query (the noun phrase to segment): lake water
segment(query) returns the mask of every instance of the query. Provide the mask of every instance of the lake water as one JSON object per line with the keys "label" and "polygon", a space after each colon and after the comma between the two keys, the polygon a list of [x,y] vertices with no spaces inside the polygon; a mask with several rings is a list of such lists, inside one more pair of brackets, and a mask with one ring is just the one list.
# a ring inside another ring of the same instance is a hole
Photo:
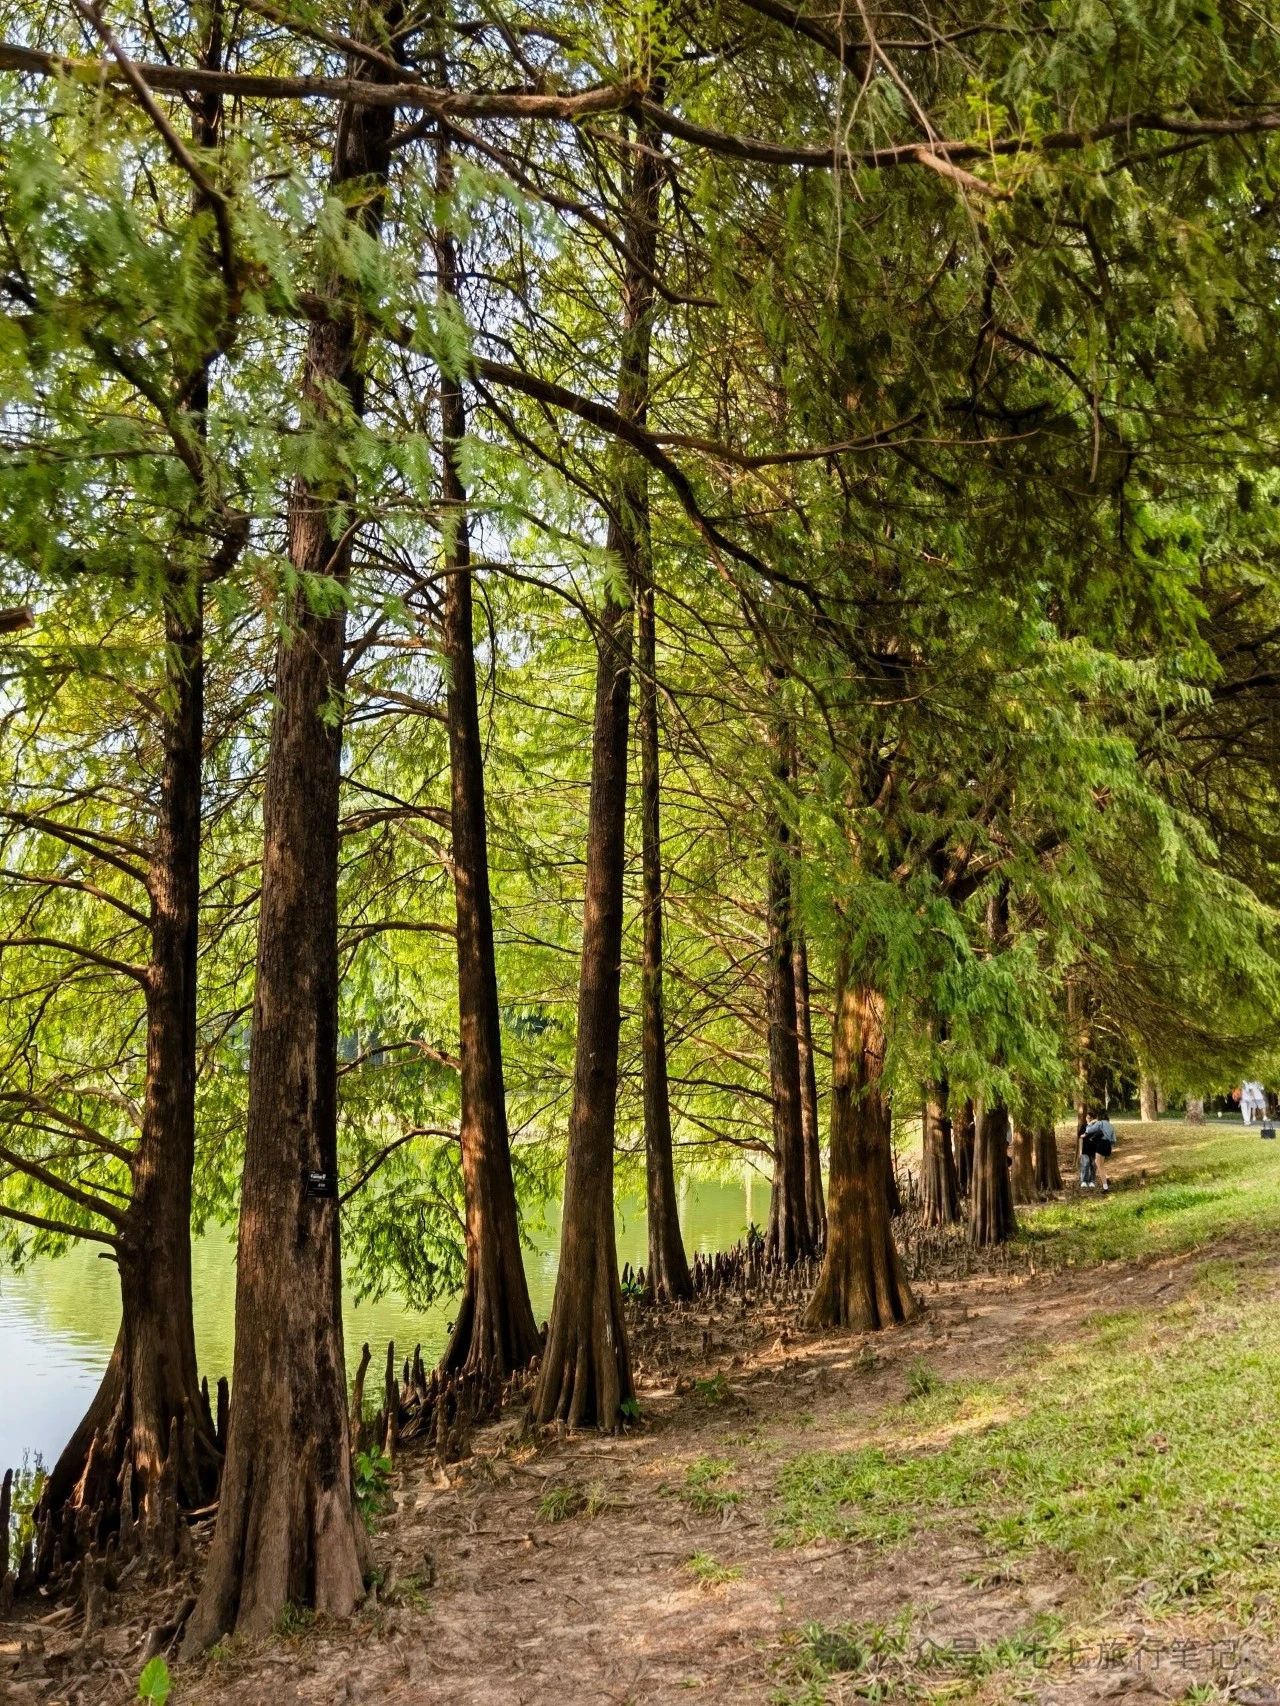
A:
{"label": "lake water", "polygon": [[[0,1268],[0,1468],[21,1463],[25,1451],[51,1462],[82,1416],[109,1359],[119,1325],[119,1293],[115,1267],[82,1246],[60,1259],[35,1262],[19,1274]],[[689,1254],[725,1249],[740,1239],[751,1221],[763,1226],[768,1210],[769,1180],[748,1162],[737,1179],[688,1179],[681,1186],[680,1217]],[[200,1369],[213,1384],[230,1371],[234,1331],[235,1249],[230,1237],[219,1230],[196,1240],[193,1251],[195,1329]],[[396,1342],[398,1360],[420,1341],[428,1368],[442,1351],[455,1304],[444,1300],[425,1311],[412,1311],[394,1296],[358,1304],[344,1296],[344,1328],[348,1361],[353,1372],[364,1340],[370,1341],[377,1368],[389,1338]],[[541,1222],[528,1226],[534,1245],[524,1256],[533,1305],[539,1323],[548,1317],[553,1297],[560,1236],[559,1204],[551,1204]],[[617,1217],[619,1261],[641,1266],[646,1261],[646,1228],[643,1199],[621,1199]]]}

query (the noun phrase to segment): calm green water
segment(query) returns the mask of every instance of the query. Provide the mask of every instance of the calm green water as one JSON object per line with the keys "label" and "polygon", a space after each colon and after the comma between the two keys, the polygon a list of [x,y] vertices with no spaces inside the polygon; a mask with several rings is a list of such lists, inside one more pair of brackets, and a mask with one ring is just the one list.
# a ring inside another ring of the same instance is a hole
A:
{"label": "calm green water", "polygon": [[[56,1261],[42,1261],[17,1274],[0,1269],[0,1468],[21,1462],[24,1452],[41,1453],[50,1462],[75,1427],[97,1385],[114,1344],[119,1322],[118,1288],[114,1266],[83,1247]],[[769,1181],[748,1163],[737,1180],[688,1180],[682,1185],[681,1220],[688,1251],[708,1253],[735,1244],[752,1220],[763,1225],[768,1209]],[[226,1234],[217,1231],[198,1240],[193,1251],[196,1338],[201,1370],[213,1382],[231,1369],[235,1280],[234,1246]],[[440,1354],[454,1312],[452,1302],[441,1302],[427,1311],[411,1311],[395,1296],[356,1305],[348,1294],[343,1301],[348,1360],[353,1370],[363,1341],[369,1340],[377,1359],[391,1338],[403,1355],[420,1341],[427,1366]],[[553,1204],[542,1223],[530,1227],[534,1245],[524,1261],[538,1321],[546,1320],[553,1297],[560,1233],[560,1205]],[[618,1205],[618,1261],[643,1264],[647,1248],[643,1200],[625,1197]]]}

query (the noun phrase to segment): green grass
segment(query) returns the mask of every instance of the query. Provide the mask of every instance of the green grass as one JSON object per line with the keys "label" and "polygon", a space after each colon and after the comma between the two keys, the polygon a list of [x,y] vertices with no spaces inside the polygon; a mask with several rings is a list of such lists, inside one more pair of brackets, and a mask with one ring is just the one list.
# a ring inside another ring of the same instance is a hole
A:
{"label": "green grass", "polygon": [[1275,1416],[1280,1380],[1280,1317],[1273,1301],[1223,1291],[1221,1272],[1171,1309],[1094,1317],[1075,1344],[1034,1368],[1001,1381],[947,1386],[928,1395],[929,1421],[948,1436],[940,1443],[800,1455],[780,1475],[777,1520],[785,1543],[827,1535],[891,1546],[964,1518],[999,1559],[1046,1553],[1079,1576],[1083,1599],[1113,1606],[1137,1591],[1149,1611],[1209,1608],[1239,1615],[1266,1607],[1280,1564],[1280,1430]]}
{"label": "green grass", "polygon": [[672,1490],[699,1515],[722,1515],[741,1500],[740,1492],[719,1485],[736,1466],[731,1460],[702,1457],[686,1465],[683,1485]]}
{"label": "green grass", "polygon": [[596,1482],[584,1487],[574,1484],[566,1483],[552,1486],[546,1489],[539,1499],[536,1514],[539,1521],[545,1523],[555,1523],[581,1516],[589,1520],[613,1506],[614,1502]]}
{"label": "green grass", "polygon": [[999,1676],[1002,1703],[1039,1698],[1029,1686],[1054,1651],[1060,1623],[1053,1617],[1040,1617],[996,1643],[982,1644],[972,1640],[955,1648],[935,1641],[916,1627],[911,1607],[889,1623],[846,1623],[831,1628],[812,1622],[793,1634],[790,1651],[780,1668],[783,1680],[772,1697],[778,1706],[820,1706],[830,1699],[894,1703],[921,1702],[956,1703],[982,1695],[984,1682]]}
{"label": "green grass", "polygon": [[712,1589],[742,1578],[743,1570],[738,1567],[721,1564],[710,1554],[701,1551],[694,1554],[685,1561],[685,1567],[704,1588]]}
{"label": "green grass", "polygon": [[[1048,1260],[1084,1265],[1178,1253],[1228,1237],[1262,1237],[1280,1224],[1280,1144],[1265,1143],[1239,1123],[1215,1122],[1199,1127],[1161,1122],[1160,1126],[1121,1125],[1112,1193],[1106,1196],[1091,1193],[1020,1213],[1019,1241]],[[1147,1184],[1123,1177],[1118,1169],[1129,1164],[1136,1150],[1146,1156]]]}

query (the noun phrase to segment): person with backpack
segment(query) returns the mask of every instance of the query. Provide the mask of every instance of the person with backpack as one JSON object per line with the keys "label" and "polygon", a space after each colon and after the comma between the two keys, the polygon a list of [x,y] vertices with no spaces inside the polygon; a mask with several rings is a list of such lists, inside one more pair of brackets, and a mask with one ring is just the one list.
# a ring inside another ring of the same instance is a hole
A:
{"label": "person with backpack", "polygon": [[1089,1120],[1087,1113],[1082,1119],[1078,1128],[1080,1159],[1080,1181],[1082,1188],[1094,1188],[1100,1183],[1104,1194],[1110,1190],[1105,1164],[1115,1148],[1115,1130],[1107,1118]]}

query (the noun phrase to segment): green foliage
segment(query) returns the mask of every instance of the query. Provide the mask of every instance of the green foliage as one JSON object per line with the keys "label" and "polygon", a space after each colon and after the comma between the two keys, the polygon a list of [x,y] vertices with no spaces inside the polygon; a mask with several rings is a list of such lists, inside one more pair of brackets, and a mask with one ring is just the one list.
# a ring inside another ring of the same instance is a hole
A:
{"label": "green foliage", "polygon": [[908,1395],[910,1400],[917,1401],[928,1398],[938,1390],[940,1382],[935,1370],[922,1358],[916,1358],[908,1368]]}
{"label": "green foliage", "polygon": [[144,1667],[139,1677],[136,1697],[142,1701],[154,1702],[156,1706],[162,1706],[171,1697],[172,1683],[167,1663],[163,1656],[155,1655]]}
{"label": "green foliage", "polygon": [[392,1470],[391,1460],[377,1448],[369,1451],[360,1451],[355,1454],[353,1469],[354,1494],[357,1507],[366,1524],[371,1524],[389,1508],[391,1500],[390,1485]]}
{"label": "green foliage", "polygon": [[[461,513],[469,526],[502,1046],[520,1213],[536,1219],[558,1191],[571,1093],[596,651],[591,615],[627,578],[610,540],[619,471],[636,463],[600,411],[617,394],[636,79],[681,122],[644,143],[663,153],[646,425],[661,738],[664,980],[674,1127],[682,1158],[728,1169],[771,1146],[763,901],[780,821],[813,969],[816,1035],[828,1036],[838,966],[885,997],[888,1088],[910,1110],[928,1080],[1037,1111],[1060,1108],[1079,1043],[1066,1022],[1067,986],[1087,990],[1097,1063],[1157,1070],[1174,1089],[1280,1060],[1280,831],[1274,821],[1280,618],[1274,356],[1280,337],[1269,208],[1279,38],[1259,10],[1172,0],[1147,8],[1080,1],[959,11],[854,89],[815,34],[645,1],[604,11],[530,7],[512,37],[442,14],[440,47],[460,87],[626,92],[582,127],[477,117],[442,188],[432,127],[404,118],[378,229],[347,216],[370,186],[330,181],[331,113],[268,99],[229,103],[202,164],[218,194],[206,194],[126,87],[86,77],[0,73],[0,604],[32,602],[36,631],[0,642],[0,1206],[8,1261],[115,1238],[147,1094],[146,985],[166,725],[190,670],[171,642],[175,619],[203,614],[204,726],[195,1225],[237,1214],[274,656],[302,608],[346,616],[349,675],[323,715],[342,726],[339,1120],[346,1267],[361,1298],[397,1290],[416,1308],[457,1294],[463,1270],[457,975],[441,607]],[[640,806],[628,802],[618,1181],[642,1169]],[[1155,1193],[1141,1217],[1119,1196],[1083,1227],[1039,1217],[1031,1232],[1097,1255],[1221,1225],[1226,1187],[1211,1201]],[[318,289],[340,282],[358,333],[364,397],[299,384]],[[317,69],[314,37],[249,12],[224,19],[226,64],[280,75]],[[300,574],[288,557],[288,504],[303,479],[352,555],[350,579]],[[203,13],[122,5],[115,27],[153,58],[193,61]],[[466,503],[441,488],[439,374],[463,379],[471,429],[455,451]],[[3,32],[73,56],[88,53],[81,22],[11,0]],[[432,245],[442,227],[458,241],[465,291],[442,301]],[[790,164],[713,142],[749,129],[803,152]],[[925,168],[921,135],[956,145],[950,172]],[[987,907],[1006,893],[1011,936],[992,946]],[[192,114],[168,89],[155,96],[184,137]],[[1177,138],[1124,117],[1168,113]]]}

